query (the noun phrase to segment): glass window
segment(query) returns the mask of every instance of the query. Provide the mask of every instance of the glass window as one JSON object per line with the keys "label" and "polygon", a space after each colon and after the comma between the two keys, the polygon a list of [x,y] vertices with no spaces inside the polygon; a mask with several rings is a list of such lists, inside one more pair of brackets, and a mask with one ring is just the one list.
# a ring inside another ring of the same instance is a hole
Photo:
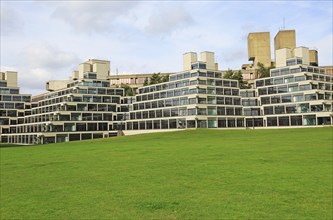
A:
{"label": "glass window", "polygon": [[267,95],[267,88],[259,88],[258,91],[259,95]]}
{"label": "glass window", "polygon": [[291,102],[292,100],[291,95],[283,95],[281,96],[282,102],[283,103]]}
{"label": "glass window", "polygon": [[287,114],[296,113],[297,111],[296,105],[287,105],[286,108],[286,112]]}
{"label": "glass window", "polygon": [[288,92],[291,92],[298,91],[298,85],[296,84],[290,84],[292,85],[288,85]]}
{"label": "glass window", "polygon": [[273,109],[273,107],[271,106],[269,107],[264,107],[264,113],[265,115],[269,115],[274,114]]}
{"label": "glass window", "polygon": [[264,85],[264,80],[256,80],[256,87],[260,87]]}
{"label": "glass window", "polygon": [[285,114],[285,111],[284,106],[276,106],[274,107],[275,111],[275,114]]}
{"label": "glass window", "polygon": [[273,104],[280,103],[280,96],[271,96],[271,104]]}
{"label": "glass window", "polygon": [[300,85],[300,89],[301,91],[306,90],[310,90],[311,89],[310,85]]}
{"label": "glass window", "polygon": [[289,117],[280,117],[278,118],[279,124],[279,126],[289,126]]}
{"label": "glass window", "polygon": [[278,89],[278,93],[284,93],[288,92],[287,87],[288,86],[278,86],[277,89]]}
{"label": "glass window", "polygon": [[274,81],[275,86],[277,84],[282,84],[283,82],[283,78],[275,78]]}
{"label": "glass window", "polygon": [[277,117],[267,117],[267,126],[270,126],[268,127],[273,126],[277,126]]}
{"label": "glass window", "polygon": [[271,72],[271,76],[274,77],[275,76],[279,76],[280,74],[280,70],[272,70]]}

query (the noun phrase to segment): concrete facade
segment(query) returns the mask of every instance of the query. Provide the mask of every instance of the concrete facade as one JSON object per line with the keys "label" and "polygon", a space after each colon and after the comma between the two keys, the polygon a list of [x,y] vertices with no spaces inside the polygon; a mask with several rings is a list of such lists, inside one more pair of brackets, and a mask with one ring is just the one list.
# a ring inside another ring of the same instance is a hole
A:
{"label": "concrete facade", "polygon": [[[254,80],[254,89],[240,89],[238,80],[224,79],[222,71],[216,69],[213,52],[204,52],[200,54],[200,60],[195,59],[196,53],[185,53],[183,59],[185,70],[178,72],[170,73],[168,82],[139,87],[136,96],[125,96],[124,89],[111,85],[111,80],[109,74],[109,61],[91,60],[79,65],[78,77],[67,82],[66,87],[33,97],[27,96],[23,99],[17,88],[8,87],[5,81],[1,79],[0,96],[0,110],[5,119],[0,119],[2,132],[1,141],[7,143],[30,144],[41,144],[100,138],[106,138],[126,134],[145,133],[151,131],[161,131],[173,129],[219,128],[239,129],[276,127],[333,125],[333,76],[325,74],[325,68],[311,66],[309,60],[309,50],[306,46],[292,49],[286,48],[277,50],[277,67],[270,72],[270,77]],[[19,106],[20,110],[14,114],[13,110]],[[4,80],[6,74],[1,73]]]}
{"label": "concrete facade", "polygon": [[271,59],[270,38],[270,33],[268,32],[258,32],[254,33],[249,33],[248,38],[248,59],[249,61],[253,61],[253,68],[257,68],[257,64],[260,62],[261,63],[266,67],[270,67],[271,65]]}
{"label": "concrete facade", "polygon": [[274,39],[274,49],[275,51],[280,49],[287,48],[293,49],[296,48],[296,34],[295,30],[280,30],[276,35]]}
{"label": "concrete facade", "polygon": [[318,51],[314,49],[310,49],[312,50],[309,50],[309,59],[310,65],[315,66],[319,66],[318,57]]}
{"label": "concrete facade", "polygon": [[20,89],[17,84],[17,72],[9,71],[5,72],[0,72],[0,143],[5,143],[9,142],[7,135],[11,133],[16,133],[16,125],[24,123],[24,117],[31,114],[31,95],[25,94],[20,94]]}

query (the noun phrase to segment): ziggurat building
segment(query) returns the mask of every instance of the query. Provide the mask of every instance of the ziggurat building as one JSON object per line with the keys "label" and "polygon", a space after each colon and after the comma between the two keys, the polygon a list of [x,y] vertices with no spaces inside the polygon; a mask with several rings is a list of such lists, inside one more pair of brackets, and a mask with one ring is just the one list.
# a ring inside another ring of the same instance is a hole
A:
{"label": "ziggurat building", "polygon": [[31,144],[39,144],[112,137],[128,132],[179,129],[214,128],[231,128],[235,129],[258,128],[321,126],[333,125],[332,102],[333,92],[333,76],[325,73],[325,69],[310,65],[310,53],[308,48],[302,47],[295,48],[283,48],[275,51],[275,62],[276,68],[270,70],[270,77],[255,79],[252,89],[241,89],[237,80],[223,78],[223,72],[217,69],[213,52],[201,52],[199,60],[196,53],[192,52],[183,54],[183,71],[169,74],[169,82],[139,87],[136,96],[126,96],[123,88],[110,85],[110,62],[101,60],[89,60],[79,65],[79,70],[74,72],[69,80],[52,81],[47,83],[48,92],[37,96],[24,95],[20,94],[16,84],[10,82],[9,74],[15,77],[15,73],[1,73],[0,88],[0,122],[1,142],[6,143]]}

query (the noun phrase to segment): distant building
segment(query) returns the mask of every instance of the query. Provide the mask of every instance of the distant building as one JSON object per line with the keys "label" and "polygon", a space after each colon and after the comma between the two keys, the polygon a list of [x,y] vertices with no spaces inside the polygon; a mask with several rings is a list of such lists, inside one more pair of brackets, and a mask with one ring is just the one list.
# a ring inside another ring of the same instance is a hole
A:
{"label": "distant building", "polygon": [[[214,128],[236,128],[241,129],[274,127],[333,126],[333,66],[318,67],[317,53],[306,47],[296,47],[293,43],[295,31],[280,31],[275,38],[279,49],[275,50],[275,68],[271,69],[269,77],[257,79],[255,65],[260,61],[270,65],[267,52],[269,40],[269,33],[249,33],[249,58],[254,64],[244,64],[241,71],[245,80],[249,80],[253,85],[252,89],[240,89],[239,81],[224,78],[225,71],[218,70],[218,66],[213,52],[207,51],[201,52],[199,58],[196,52],[183,53],[183,69],[179,72],[167,73],[169,81],[151,85],[143,86],[144,82],[150,79],[153,74],[141,74],[110,76],[110,61],[91,59],[79,65],[79,70],[73,72],[71,78],[67,80],[55,80],[47,82],[47,88],[49,92],[35,96],[31,99],[30,95],[21,95],[17,86],[17,72],[0,73],[0,120],[1,142],[7,143],[30,144],[41,144],[110,137],[121,135],[126,131],[134,132],[171,129]],[[137,89],[137,93],[133,96],[126,96],[125,89],[120,87],[123,83]]]}
{"label": "distant building", "polygon": [[314,49],[310,49],[312,50],[309,50],[309,59],[310,65],[315,66],[319,66],[318,57],[318,51]]}
{"label": "distant building", "polygon": [[[26,108],[29,109],[29,114],[22,114],[22,120],[17,123],[10,124],[11,131],[2,142],[29,144],[39,144],[60,142],[117,136],[117,129],[113,127],[115,121],[121,121],[124,113],[128,111],[129,106],[127,102],[128,98],[124,97],[124,90],[121,88],[110,87],[109,76],[109,72],[110,68],[109,61],[95,60],[89,60],[79,65],[79,71],[76,71],[71,80],[67,81],[59,81],[60,88],[50,92],[35,96],[31,99],[31,109],[30,106],[30,96],[25,97],[29,104]],[[2,95],[1,101],[8,96]],[[12,99],[17,96],[12,95]],[[24,104],[21,109],[25,109]],[[14,93],[18,93],[17,89]],[[4,94],[2,90],[0,94]],[[7,103],[4,103],[6,108]],[[121,112],[121,114],[116,113]]]}
{"label": "distant building", "polygon": [[256,69],[258,65],[258,63],[262,63],[265,67],[270,67],[271,65],[271,59],[270,38],[270,33],[268,32],[257,32],[255,33],[249,33],[248,38],[248,59],[249,61],[253,61],[253,65],[250,67]]}
{"label": "distant building", "polygon": [[[128,74],[122,75],[124,74],[116,75],[111,75],[109,76],[110,82],[111,85],[114,86],[120,87],[123,83],[123,85],[128,85],[133,89],[135,93],[137,93],[137,89],[143,86],[146,80],[149,84],[150,82],[150,78],[152,77],[153,73],[143,74],[137,73],[139,74]],[[171,73],[160,73],[161,76],[166,76],[170,74]]]}
{"label": "distant building", "polygon": [[32,97],[31,108],[27,104],[26,109],[32,114],[21,114],[22,118],[16,123],[9,125],[10,132],[2,136],[3,142],[26,144],[34,144],[49,143],[109,137],[119,135],[125,130],[183,129],[192,128],[243,128],[332,125],[332,116],[333,76],[325,74],[325,69],[309,65],[309,48],[300,47],[292,49],[284,48],[276,51],[276,68],[271,70],[271,76],[266,78],[254,80],[254,88],[244,90],[239,88],[238,80],[223,79],[223,72],[216,69],[213,52],[202,52],[199,61],[194,53],[185,53],[183,57],[183,71],[169,74],[169,82],[140,87],[137,94],[133,97],[125,96],[123,88],[111,87],[107,69],[102,68],[102,72],[97,68],[92,70],[84,63],[85,68],[80,68],[77,78],[67,84],[65,88]]}
{"label": "distant building", "polygon": [[309,49],[304,47],[299,47],[292,50],[288,48],[280,49],[276,51],[276,68],[271,70],[271,76],[269,77],[255,80],[255,89],[243,90],[239,93],[242,97],[243,115],[247,118],[245,123],[247,127],[267,127],[323,125],[333,125],[333,119],[332,108],[333,104],[332,100],[333,94],[333,77],[329,75],[325,74],[325,69],[310,65],[309,58]]}
{"label": "distant building", "polygon": [[25,94],[20,94],[20,89],[17,82],[17,72],[9,71],[5,72],[0,72],[0,143],[8,143],[8,134],[12,133],[16,133],[17,131],[15,126],[18,124],[24,123],[24,117],[31,114],[31,95]]}
{"label": "distant building", "polygon": [[325,74],[333,76],[333,66],[322,66],[320,67],[325,69]]}
{"label": "distant building", "polygon": [[280,30],[276,35],[274,38],[274,51],[285,48],[293,49],[296,48],[296,34],[295,30]]}

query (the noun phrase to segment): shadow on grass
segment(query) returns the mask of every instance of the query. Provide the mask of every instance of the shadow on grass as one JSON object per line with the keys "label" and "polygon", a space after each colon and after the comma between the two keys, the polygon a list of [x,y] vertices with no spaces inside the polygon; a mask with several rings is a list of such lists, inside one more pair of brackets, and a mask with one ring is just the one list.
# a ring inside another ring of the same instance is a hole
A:
{"label": "shadow on grass", "polygon": [[36,146],[34,145],[24,145],[10,144],[0,144],[0,148],[6,148],[21,147],[27,147]]}

